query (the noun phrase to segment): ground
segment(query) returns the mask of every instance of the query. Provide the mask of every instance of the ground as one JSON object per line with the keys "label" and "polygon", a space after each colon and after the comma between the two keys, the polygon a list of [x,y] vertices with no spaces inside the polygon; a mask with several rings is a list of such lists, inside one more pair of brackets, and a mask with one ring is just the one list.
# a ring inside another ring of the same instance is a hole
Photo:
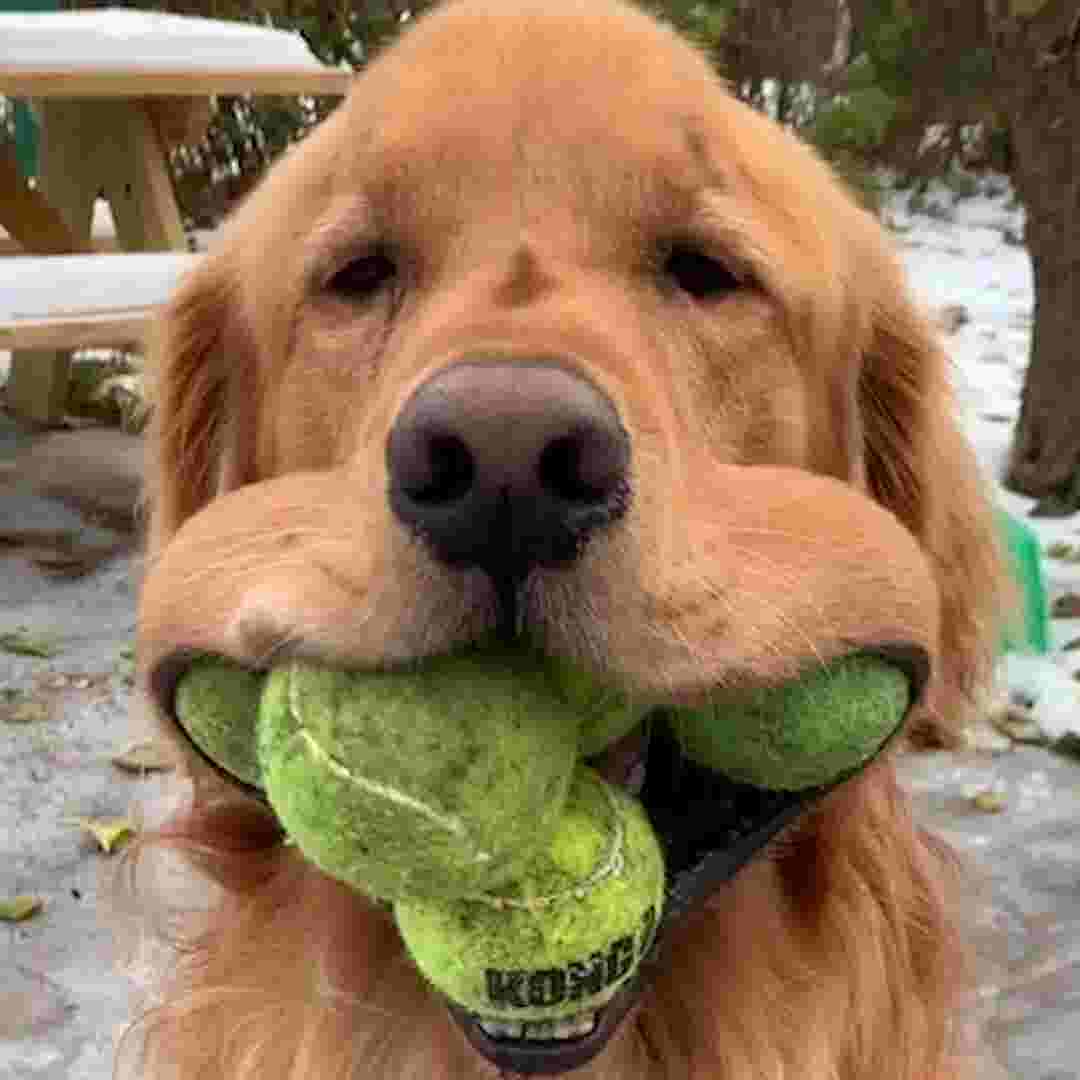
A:
{"label": "ground", "polygon": [[[14,1080],[107,1080],[117,1038],[134,1006],[136,985],[112,966],[110,936],[103,923],[112,860],[73,819],[157,816],[180,791],[170,773],[131,774],[111,759],[144,737],[141,718],[131,699],[131,647],[139,566],[129,527],[138,487],[139,445],[129,436],[94,429],[30,437],[0,416],[0,874],[0,902],[20,894],[40,899],[41,911],[22,922],[0,923],[0,1076]],[[985,1080],[1075,1080],[1080,1049],[1080,762],[1038,746],[1015,744],[985,728],[973,749],[908,756],[901,767],[922,819],[953,842],[971,864],[980,992],[971,1010],[997,1063],[987,1063]],[[1023,218],[999,182],[966,201],[932,192],[932,214],[909,215],[904,195],[891,199],[887,211],[919,292],[931,306],[961,305],[950,340],[967,427],[991,480],[997,479],[1018,407],[1031,320],[1030,276],[1020,238]],[[1055,649],[1049,659],[1006,671],[1004,678],[1034,702],[1037,725],[1080,728],[1080,704],[1071,675],[1080,655],[1063,647],[1079,635],[1076,619],[1055,619]],[[1080,519],[1028,518],[1031,502],[999,491],[1000,503],[1036,527],[1042,545],[1059,544],[1045,566],[1053,600],[1080,591],[1080,562],[1069,554],[1080,541]],[[28,645],[54,645],[56,655],[41,658],[12,651]]]}

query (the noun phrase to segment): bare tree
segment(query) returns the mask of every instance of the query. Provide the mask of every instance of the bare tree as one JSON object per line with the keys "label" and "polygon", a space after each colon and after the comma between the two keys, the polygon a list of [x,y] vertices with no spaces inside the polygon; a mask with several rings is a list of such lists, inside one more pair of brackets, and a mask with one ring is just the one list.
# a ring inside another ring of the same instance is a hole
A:
{"label": "bare tree", "polygon": [[1026,239],[1034,273],[1035,307],[1032,348],[1019,421],[1010,455],[1006,483],[1018,491],[1035,496],[1057,496],[1063,513],[1080,509],[1080,3],[1073,0],[998,0],[988,4],[995,70],[995,96],[1008,120],[1014,148],[1013,178],[1026,210]]}
{"label": "bare tree", "polygon": [[[1026,242],[1033,266],[1035,303],[1032,346],[1019,419],[1004,482],[1017,491],[1044,499],[1046,509],[1067,514],[1080,508],[1080,0],[972,0],[950,4],[935,0],[911,0],[911,9],[917,16],[918,67],[915,73],[921,120],[955,121],[958,115],[977,116],[979,107],[989,106],[1008,127],[1011,147],[1009,171],[1026,211]],[[970,89],[948,95],[957,68],[970,72]]]}

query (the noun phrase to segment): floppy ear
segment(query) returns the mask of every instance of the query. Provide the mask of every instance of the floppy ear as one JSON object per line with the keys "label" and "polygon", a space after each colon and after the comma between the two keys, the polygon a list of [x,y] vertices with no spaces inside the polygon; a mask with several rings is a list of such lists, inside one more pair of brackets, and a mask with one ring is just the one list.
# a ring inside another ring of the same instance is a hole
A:
{"label": "floppy ear", "polygon": [[937,679],[928,697],[929,715],[920,733],[938,743],[951,744],[995,658],[1012,592],[991,505],[975,456],[958,425],[957,408],[949,381],[948,360],[933,328],[915,306],[891,257],[881,253],[880,264],[869,278],[880,290],[873,315],[872,340],[864,355],[858,390],[868,488],[875,499],[893,511],[920,541],[929,557],[942,603]]}
{"label": "floppy ear", "polygon": [[237,278],[223,255],[210,256],[185,278],[158,319],[151,356],[153,414],[148,439],[148,493],[151,511],[149,544],[152,552],[166,542],[184,521],[224,489],[238,486],[250,465],[237,459],[243,442],[238,436],[242,405],[238,389],[254,348],[239,316]]}

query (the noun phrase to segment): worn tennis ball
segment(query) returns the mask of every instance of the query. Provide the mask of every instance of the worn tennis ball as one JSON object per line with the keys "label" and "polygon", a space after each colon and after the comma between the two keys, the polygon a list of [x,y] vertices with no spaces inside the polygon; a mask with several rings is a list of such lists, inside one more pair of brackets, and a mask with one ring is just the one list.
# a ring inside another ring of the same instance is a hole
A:
{"label": "worn tennis ball", "polygon": [[908,678],[899,668],[869,655],[855,655],[818,669],[797,680],[774,688],[748,690],[725,695],[703,710],[678,709],[671,718],[674,731],[689,758],[736,781],[771,790],[802,790],[831,783],[868,762],[902,724],[912,698]]}
{"label": "worn tennis ball", "polygon": [[383,899],[415,895],[455,897],[499,887],[521,872],[552,833],[563,809],[578,750],[578,715],[552,687],[550,676],[541,661],[521,651],[477,650],[432,660],[404,670],[348,673],[293,662],[272,672],[263,696],[259,720],[258,755],[267,796],[280,821],[305,855],[326,873]]}
{"label": "worn tennis ball", "polygon": [[198,748],[213,762],[245,783],[257,787],[261,783],[256,751],[256,726],[260,699],[265,677],[219,657],[201,657],[193,662],[176,688],[174,708],[178,721]]}
{"label": "worn tennis ball", "polygon": [[634,974],[651,945],[664,896],[664,867],[660,846],[642,808],[628,794],[580,766],[554,833],[511,883],[477,896],[453,900],[411,897],[394,904],[395,915],[402,938],[418,969],[436,989],[462,1008],[483,1018],[516,1021],[556,1020],[599,1008]]}

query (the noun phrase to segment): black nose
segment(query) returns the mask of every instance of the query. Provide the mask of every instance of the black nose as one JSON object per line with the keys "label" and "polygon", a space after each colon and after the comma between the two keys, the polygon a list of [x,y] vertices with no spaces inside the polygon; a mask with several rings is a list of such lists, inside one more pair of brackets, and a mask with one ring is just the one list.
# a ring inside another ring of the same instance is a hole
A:
{"label": "black nose", "polygon": [[590,534],[621,516],[628,502],[629,439],[610,400],[585,379],[553,363],[469,361],[445,369],[420,386],[404,406],[391,429],[387,450],[391,509],[401,521],[423,537],[438,558],[450,566],[483,568],[500,586],[521,580],[532,567],[565,565],[577,558]]}

